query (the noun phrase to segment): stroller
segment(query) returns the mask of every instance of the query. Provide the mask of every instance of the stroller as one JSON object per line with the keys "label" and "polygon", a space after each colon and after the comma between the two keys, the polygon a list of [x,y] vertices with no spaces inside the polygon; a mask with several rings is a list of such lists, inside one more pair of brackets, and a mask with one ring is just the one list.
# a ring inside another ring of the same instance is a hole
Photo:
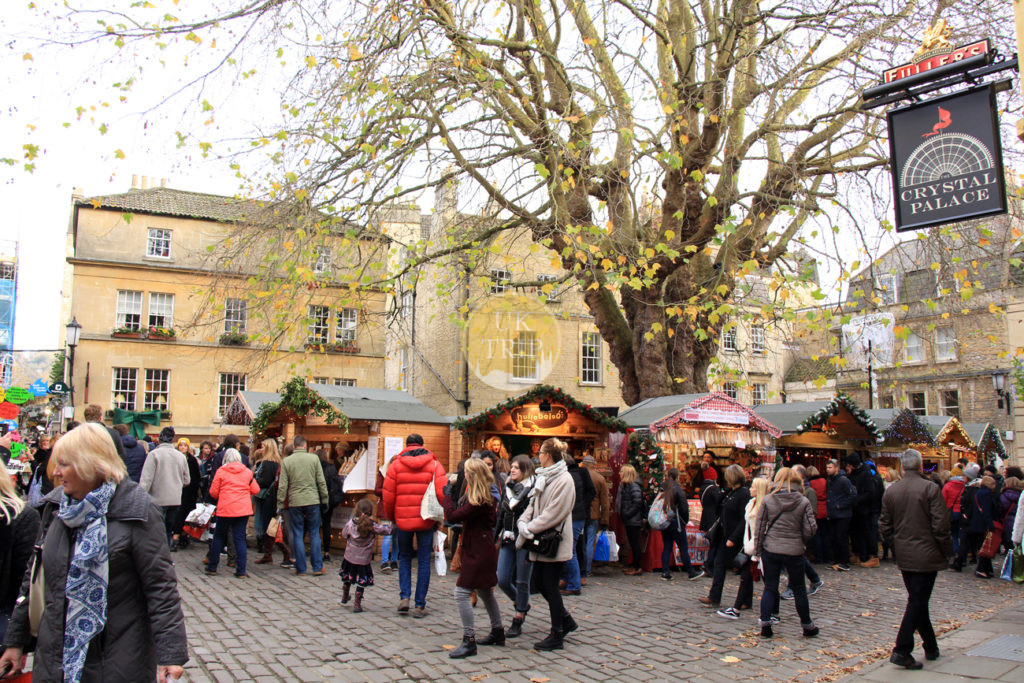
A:
{"label": "stroller", "polygon": [[183,530],[186,535],[198,541],[209,541],[212,535],[210,527],[211,521],[215,513],[216,506],[211,504],[199,503],[187,516],[184,523]]}

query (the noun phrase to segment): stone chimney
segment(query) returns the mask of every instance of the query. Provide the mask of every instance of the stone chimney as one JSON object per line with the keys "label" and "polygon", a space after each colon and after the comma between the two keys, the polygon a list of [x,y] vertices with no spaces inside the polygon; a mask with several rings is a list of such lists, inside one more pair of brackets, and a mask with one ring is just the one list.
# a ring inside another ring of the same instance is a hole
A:
{"label": "stone chimney", "polygon": [[141,181],[141,189],[146,190],[144,189],[148,189],[149,180],[148,176],[143,175]]}
{"label": "stone chimney", "polygon": [[138,189],[139,187],[139,177],[136,173],[132,175],[132,180],[131,189]]}
{"label": "stone chimney", "polygon": [[166,178],[161,178],[160,182],[160,186],[161,188],[165,188],[167,187],[168,179]]}

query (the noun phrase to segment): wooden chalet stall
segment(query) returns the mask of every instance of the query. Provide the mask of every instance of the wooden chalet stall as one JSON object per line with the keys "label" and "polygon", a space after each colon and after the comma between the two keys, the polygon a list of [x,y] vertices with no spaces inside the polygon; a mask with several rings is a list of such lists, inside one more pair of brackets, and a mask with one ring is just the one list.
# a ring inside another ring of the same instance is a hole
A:
{"label": "wooden chalet stall", "polygon": [[873,409],[866,411],[883,435],[883,442],[867,449],[883,477],[887,468],[895,468],[898,472],[900,467],[899,457],[906,448],[914,448],[924,455],[930,449],[934,450],[936,444],[934,436],[922,418],[908,409],[900,411],[893,409]]}
{"label": "wooden chalet stall", "polygon": [[883,438],[873,419],[845,394],[839,394],[827,401],[800,402],[762,405],[754,409],[756,413],[776,426],[781,430],[781,435],[776,441],[777,455],[786,466],[797,464],[813,465],[821,472],[825,472],[825,465],[829,459],[842,459],[848,452],[866,449],[877,445]]}
{"label": "wooden chalet stall", "polygon": [[976,444],[976,461],[983,465],[994,464],[997,457],[1005,462],[1009,457],[999,429],[991,423],[962,423],[969,438]]}
{"label": "wooden chalet stall", "polygon": [[[357,501],[374,492],[378,473],[383,475],[390,459],[404,448],[406,437],[411,433],[420,433],[426,446],[446,465],[449,461],[450,437],[449,421],[406,392],[377,389],[300,383],[293,380],[284,386],[282,393],[240,391],[225,415],[225,424],[251,427],[254,445],[262,438],[276,438],[282,447],[298,434],[306,437],[310,452],[326,445],[343,457],[343,467],[345,499],[335,512],[331,522],[333,539],[337,540]],[[299,402],[293,398],[304,390],[308,398]],[[314,408],[304,412],[310,404],[318,408]]]}
{"label": "wooden chalet stall", "polygon": [[[758,415],[750,408],[720,392],[699,394],[685,394],[647,399],[625,411],[620,417],[631,429],[649,431],[664,454],[665,468],[679,468],[681,480],[688,480],[688,471],[693,471],[699,464],[705,451],[713,452],[716,465],[723,469],[731,464],[738,464],[754,476],[763,467],[770,467],[774,462],[774,441],[781,433],[779,429]],[[691,562],[696,565],[703,565],[709,544],[698,527],[702,511],[699,500],[691,496],[687,540]],[[660,567],[663,546],[660,533],[651,533],[641,564],[647,572]],[[612,483],[617,487],[619,478],[616,472]],[[616,533],[625,533],[620,525]]]}
{"label": "wooden chalet stall", "polygon": [[938,470],[950,470],[953,464],[962,457],[970,461],[977,461],[976,445],[959,420],[955,417],[926,415],[920,417],[935,437],[935,447],[921,451],[925,462],[925,471]]}
{"label": "wooden chalet stall", "polygon": [[535,450],[545,438],[556,437],[568,443],[570,453],[577,457],[593,455],[600,470],[609,470],[609,435],[627,432],[626,424],[617,418],[581,402],[562,390],[548,385],[537,385],[525,392],[478,413],[455,420],[451,428],[462,433],[462,456],[466,457],[474,450],[484,448],[487,443],[497,437],[501,442],[499,454],[513,456],[520,454],[535,455]]}

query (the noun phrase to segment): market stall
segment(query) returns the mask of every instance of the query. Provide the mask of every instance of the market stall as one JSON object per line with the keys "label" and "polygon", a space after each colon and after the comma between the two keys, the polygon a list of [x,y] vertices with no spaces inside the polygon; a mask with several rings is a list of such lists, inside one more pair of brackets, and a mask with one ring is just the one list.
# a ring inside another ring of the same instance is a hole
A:
{"label": "market stall", "polygon": [[[748,407],[720,392],[688,394],[647,399],[626,411],[619,417],[638,433],[631,441],[632,461],[644,479],[645,464],[663,459],[662,469],[678,468],[684,480],[688,469],[696,468],[705,452],[712,452],[716,466],[723,469],[731,464],[740,464],[752,476],[774,464],[774,439],[781,435],[779,430]],[[688,546],[691,562],[697,565],[703,564],[708,547],[704,534],[698,530],[701,513],[700,502],[690,499],[690,522],[687,527]],[[648,571],[661,566],[662,541],[660,533],[652,532],[649,536],[642,562],[643,568]],[[651,504],[658,489],[658,485],[645,487],[646,503]],[[654,485],[662,481],[661,477],[647,477]],[[620,479],[615,471],[612,482],[616,488]],[[644,443],[644,433],[652,435],[651,442]]]}
{"label": "market stall", "polygon": [[308,384],[297,378],[287,382],[279,393],[240,391],[225,414],[224,424],[247,426],[256,438],[276,437],[281,445],[288,444],[297,433],[305,437],[311,451],[325,445],[342,454],[345,498],[331,520],[332,538],[337,539],[355,504],[362,497],[373,494],[378,473],[383,474],[391,458],[403,449],[406,435],[418,432],[423,438],[425,447],[433,452],[445,466],[449,462],[450,442],[449,421],[406,392],[356,387]]}
{"label": "market stall", "polygon": [[879,429],[872,418],[849,397],[841,393],[827,401],[817,401],[762,405],[754,409],[757,414],[778,427],[782,434],[776,441],[777,455],[785,466],[800,464],[814,466],[823,473],[828,459],[843,459],[847,453],[874,447],[883,439]]}
{"label": "market stall", "polygon": [[997,457],[1005,462],[1009,457],[999,429],[991,423],[963,423],[964,429],[970,438],[976,445],[975,451],[976,455],[976,460],[984,465],[995,463]]}
{"label": "market stall", "polygon": [[[886,469],[892,467],[898,470],[900,466],[899,457],[906,448],[914,448],[923,454],[932,452],[936,445],[934,436],[922,418],[908,409],[900,411],[893,409],[876,409],[866,411],[875,423],[882,435],[884,441],[867,449],[880,472],[884,476]],[[924,467],[934,467],[936,463],[925,460]]]}
{"label": "market stall", "polygon": [[976,444],[966,431],[963,425],[956,417],[926,415],[921,418],[935,438],[935,446],[930,449],[923,449],[922,453],[925,463],[925,471],[938,470],[951,470],[952,464],[963,457],[969,461],[976,461],[978,457]]}
{"label": "market stall", "polygon": [[451,428],[462,435],[461,456],[466,457],[474,450],[487,447],[502,448],[511,456],[522,454],[534,455],[543,439],[556,437],[568,443],[570,453],[579,457],[591,455],[595,458],[598,468],[605,473],[609,471],[609,435],[628,432],[626,424],[618,418],[579,401],[560,389],[547,385],[536,385],[527,391],[480,412],[455,420]]}

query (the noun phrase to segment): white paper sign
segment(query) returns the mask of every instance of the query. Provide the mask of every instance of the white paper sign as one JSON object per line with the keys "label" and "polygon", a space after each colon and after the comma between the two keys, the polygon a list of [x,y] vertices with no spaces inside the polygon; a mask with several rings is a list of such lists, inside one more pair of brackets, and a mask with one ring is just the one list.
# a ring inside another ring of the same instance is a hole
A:
{"label": "white paper sign", "polygon": [[697,439],[694,444],[696,449],[704,449],[706,446],[705,440],[701,439]]}
{"label": "white paper sign", "polygon": [[740,439],[736,439],[735,443],[734,444],[737,449],[744,449],[746,445],[744,441]]}
{"label": "white paper sign", "polygon": [[382,476],[386,475],[386,472],[391,459],[403,450],[404,444],[404,440],[400,437],[385,437],[384,442],[384,462],[379,471]]}

